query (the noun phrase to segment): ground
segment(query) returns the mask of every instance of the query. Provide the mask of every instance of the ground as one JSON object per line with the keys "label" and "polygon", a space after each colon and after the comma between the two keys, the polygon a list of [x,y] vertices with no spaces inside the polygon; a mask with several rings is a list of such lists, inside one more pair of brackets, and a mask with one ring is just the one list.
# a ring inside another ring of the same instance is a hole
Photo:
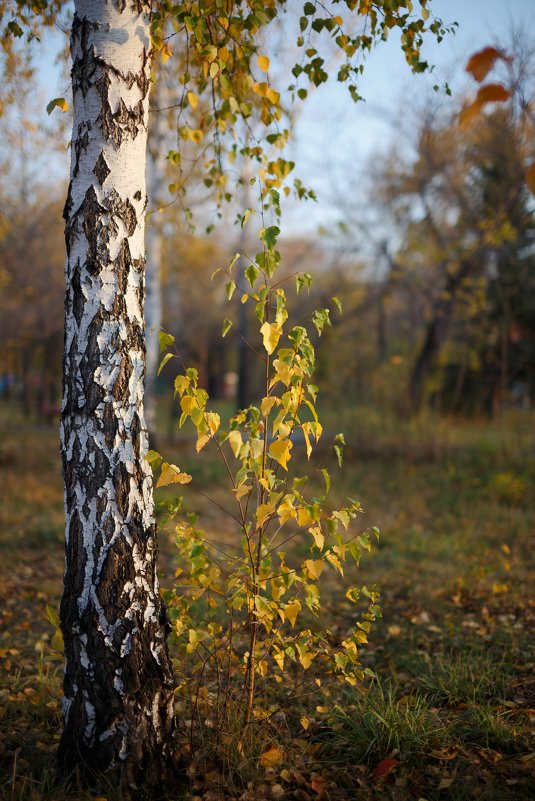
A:
{"label": "ground", "polygon": [[[262,736],[246,761],[230,751],[226,764],[211,759],[205,748],[192,756],[183,727],[179,730],[177,748],[188,761],[188,784],[181,796],[217,799],[375,800],[380,799],[440,801],[532,799],[535,785],[535,603],[533,593],[535,510],[535,449],[532,417],[506,423],[458,422],[395,428],[383,435],[354,426],[343,472],[332,477],[336,495],[360,498],[366,512],[364,524],[381,528],[381,541],[359,569],[358,582],[379,585],[383,617],[375,624],[362,657],[378,676],[361,687],[333,690],[329,707],[317,710],[313,695],[296,699]],[[62,801],[86,798],[82,791],[54,786],[54,755],[60,732],[61,658],[52,622],[59,605],[62,573],[62,492],[56,431],[39,429],[7,416],[5,409],[0,416],[0,673],[0,798]],[[194,476],[196,487],[220,499],[222,473],[210,456],[197,461],[187,440],[159,445],[162,451]],[[350,625],[350,612],[338,582],[330,582],[324,614],[329,626],[342,632]],[[162,585],[172,581],[174,553],[164,530],[162,534]],[[224,530],[216,507],[209,508],[201,495],[191,497],[205,515],[204,526]]]}

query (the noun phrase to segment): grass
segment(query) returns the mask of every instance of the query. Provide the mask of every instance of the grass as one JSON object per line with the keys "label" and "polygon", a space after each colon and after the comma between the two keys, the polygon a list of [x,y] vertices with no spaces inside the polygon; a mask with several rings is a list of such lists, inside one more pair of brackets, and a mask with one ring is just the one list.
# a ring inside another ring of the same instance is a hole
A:
{"label": "grass", "polygon": [[[509,429],[484,423],[404,426],[370,427],[366,436],[348,436],[347,468],[340,474],[331,464],[334,495],[360,498],[366,510],[362,526],[379,525],[382,538],[355,578],[360,583],[377,583],[382,593],[383,618],[374,627],[362,657],[378,678],[356,689],[333,690],[328,708],[319,712],[313,694],[287,703],[280,714],[252,731],[251,741],[238,749],[237,725],[228,720],[225,738],[216,739],[207,714],[201,721],[202,747],[192,754],[185,735],[179,735],[177,747],[190,764],[191,796],[214,798],[259,798],[340,801],[344,799],[454,801],[527,801],[533,797],[535,762],[535,642],[535,606],[533,595],[535,508],[535,449],[528,428],[533,418],[512,421]],[[0,796],[17,801],[72,801],[86,798],[79,788],[56,787],[52,762],[60,730],[61,663],[51,643],[54,632],[45,615],[45,605],[59,606],[63,562],[61,478],[56,434],[42,429],[12,431],[0,410],[0,776]],[[224,470],[208,453],[197,459],[188,440],[159,445],[166,456],[194,475],[194,486],[221,502],[226,495]],[[187,497],[187,506],[202,512],[202,526],[224,540],[234,535],[217,508],[194,490]],[[337,582],[326,582],[325,616],[342,632],[351,624],[350,611]],[[169,583],[176,566],[170,538],[162,537],[162,583]],[[260,756],[274,746],[284,755],[272,765],[259,765]],[[371,432],[378,438],[372,449]]]}

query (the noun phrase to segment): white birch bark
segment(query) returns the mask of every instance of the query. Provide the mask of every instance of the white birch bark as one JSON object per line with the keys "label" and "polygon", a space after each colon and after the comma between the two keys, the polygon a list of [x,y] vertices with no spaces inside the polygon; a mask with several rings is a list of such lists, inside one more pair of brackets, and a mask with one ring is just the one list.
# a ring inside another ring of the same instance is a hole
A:
{"label": "white birch bark", "polygon": [[160,598],[155,564],[156,548],[151,472],[146,461],[147,439],[143,405],[145,363],[144,288],[144,217],[147,204],[145,174],[150,76],[149,5],[141,0],[76,0],[71,40],[74,119],[72,141],[71,179],[65,211],[67,256],[64,382],[61,435],[65,482],[66,538],[65,584],[61,612],[66,659],[64,687],[64,730],[59,753],[60,764],[67,772],[78,766],[87,777],[103,772],[125,799],[151,798],[162,791],[169,759],[173,720],[171,671],[166,646],[166,617]]}

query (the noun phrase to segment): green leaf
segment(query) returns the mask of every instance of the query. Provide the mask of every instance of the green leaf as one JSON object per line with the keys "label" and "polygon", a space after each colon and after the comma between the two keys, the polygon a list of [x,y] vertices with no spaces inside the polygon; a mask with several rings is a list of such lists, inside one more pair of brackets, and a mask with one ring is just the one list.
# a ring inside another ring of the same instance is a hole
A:
{"label": "green leaf", "polygon": [[224,338],[231,328],[233,324],[231,320],[226,318],[223,322],[222,329],[222,338],[223,336]]}
{"label": "green leaf", "polygon": [[160,352],[164,351],[169,347],[175,343],[175,337],[163,331],[158,334]]}
{"label": "green leaf", "polygon": [[226,295],[228,300],[230,301],[236,288],[236,283],[232,280],[230,280],[225,286]]}
{"label": "green leaf", "polygon": [[299,273],[296,277],[296,293],[298,294],[303,286],[306,286],[309,292],[311,286],[312,280],[312,276],[308,273]]}
{"label": "green leaf", "polygon": [[229,265],[229,271],[232,270],[233,267],[236,263],[241,257],[241,255],[240,253],[236,253]]}
{"label": "green leaf", "polygon": [[162,458],[161,456],[157,451],[153,450],[149,450],[146,455],[146,459],[152,467],[153,464],[158,462]]}
{"label": "green leaf", "polygon": [[331,325],[329,315],[329,309],[317,309],[313,314],[312,321],[321,337],[325,325]]}
{"label": "green leaf", "polygon": [[258,268],[253,264],[249,264],[245,271],[245,275],[250,283],[251,288],[253,288],[259,273]]}
{"label": "green leaf", "polygon": [[340,468],[342,466],[343,452],[343,446],[345,446],[345,439],[343,434],[339,432],[336,436],[333,443],[333,447],[335,451]]}
{"label": "green leaf", "polygon": [[277,226],[268,226],[270,227],[261,229],[259,236],[266,246],[269,250],[273,248],[276,244],[276,240],[280,233],[280,228]]}
{"label": "green leaf", "polygon": [[165,366],[169,361],[170,359],[175,358],[175,354],[171,353],[167,353],[162,360],[158,369],[157,374],[159,376]]}
{"label": "green leaf", "polygon": [[335,296],[334,295],[331,299],[335,304],[337,307],[340,313],[342,313],[342,303],[339,297]]}

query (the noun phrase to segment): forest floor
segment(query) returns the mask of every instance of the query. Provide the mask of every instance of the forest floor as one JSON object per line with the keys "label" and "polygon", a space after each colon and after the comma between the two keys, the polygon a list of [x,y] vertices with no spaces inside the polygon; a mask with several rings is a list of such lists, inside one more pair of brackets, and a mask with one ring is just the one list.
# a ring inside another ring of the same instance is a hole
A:
{"label": "forest floor", "polygon": [[[480,423],[451,424],[445,432],[396,429],[396,435],[366,439],[355,434],[339,479],[333,477],[336,495],[358,497],[366,510],[364,526],[379,525],[381,541],[362,565],[357,580],[380,589],[383,618],[376,623],[361,656],[378,676],[361,687],[338,690],[330,709],[317,711],[308,698],[288,709],[284,727],[265,727],[259,753],[271,753],[276,758],[224,765],[209,764],[190,770],[190,790],[181,796],[202,799],[357,801],[465,801],[526,801],[535,797],[535,481],[534,437]],[[0,799],[63,801],[87,798],[82,792],[54,785],[54,755],[60,732],[61,658],[54,648],[54,628],[46,616],[46,606],[58,610],[63,566],[61,477],[56,433],[4,426],[0,420]],[[224,475],[209,455],[196,459],[188,441],[159,446],[165,455],[193,474],[195,486],[218,499]],[[338,582],[331,582],[323,612],[328,621],[349,629],[349,611]],[[163,586],[173,574],[172,549],[164,533],[162,540]],[[205,527],[223,529],[220,514],[199,498]]]}

